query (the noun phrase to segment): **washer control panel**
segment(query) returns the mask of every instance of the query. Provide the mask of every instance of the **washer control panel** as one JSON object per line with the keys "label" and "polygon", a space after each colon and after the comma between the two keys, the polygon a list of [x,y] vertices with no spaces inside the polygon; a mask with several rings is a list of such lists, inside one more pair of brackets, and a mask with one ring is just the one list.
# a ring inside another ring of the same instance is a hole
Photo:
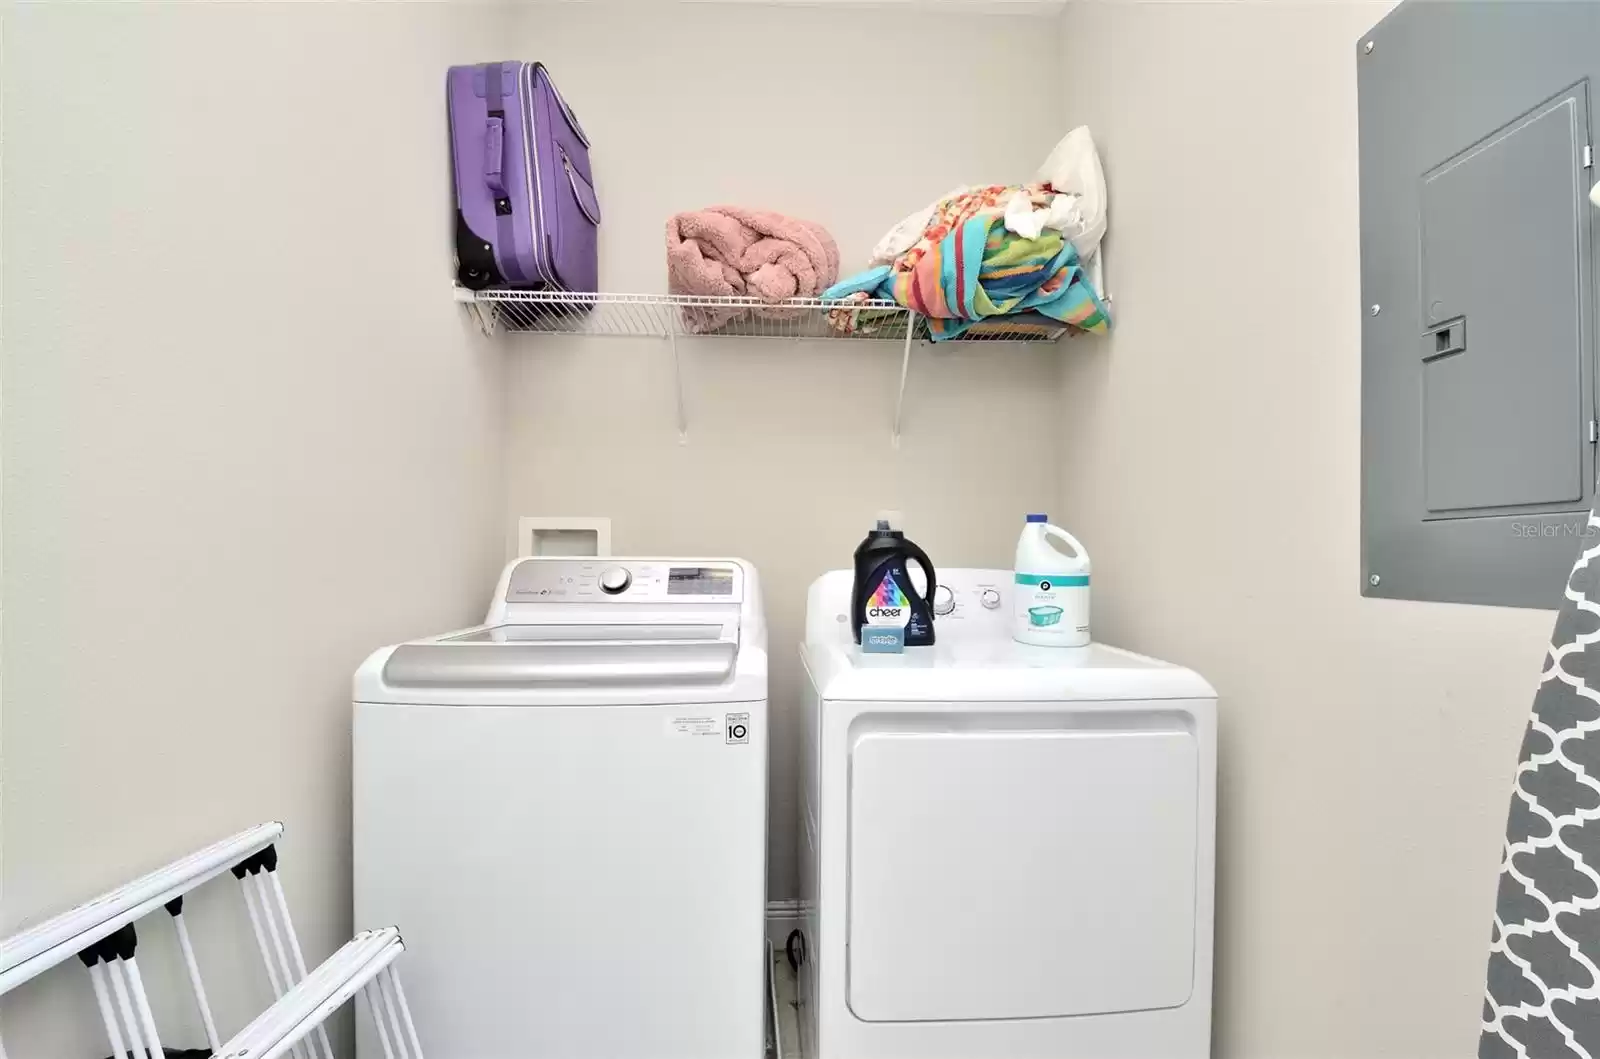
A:
{"label": "washer control panel", "polygon": [[736,563],[686,560],[642,560],[611,558],[575,559],[534,557],[521,560],[512,572],[505,597],[507,603],[615,602],[638,603],[734,603],[742,601],[742,570]]}

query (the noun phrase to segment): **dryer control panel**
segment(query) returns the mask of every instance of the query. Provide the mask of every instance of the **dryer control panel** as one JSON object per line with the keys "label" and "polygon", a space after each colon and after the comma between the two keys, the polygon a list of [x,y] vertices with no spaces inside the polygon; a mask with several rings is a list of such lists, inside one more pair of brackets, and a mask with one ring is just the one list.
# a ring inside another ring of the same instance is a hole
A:
{"label": "dryer control panel", "polygon": [[1011,638],[1011,572],[1007,570],[972,568],[949,568],[937,570],[937,586],[934,594],[935,632],[940,642],[957,642],[968,639]]}
{"label": "dryer control panel", "polygon": [[[981,640],[1011,641],[1012,617],[1011,607],[1013,574],[1010,570],[977,568],[939,568],[933,602],[935,635],[939,644]],[[851,640],[848,614],[853,578],[850,570],[831,571],[813,584],[809,600],[807,640],[822,643],[839,638]],[[926,591],[926,579],[919,567],[911,563],[908,574],[918,595]]]}
{"label": "dryer control panel", "polygon": [[739,603],[743,598],[743,572],[738,564],[713,560],[650,560],[601,558],[585,559],[529,557],[519,562],[510,575],[504,600],[508,603],[616,602],[623,603]]}

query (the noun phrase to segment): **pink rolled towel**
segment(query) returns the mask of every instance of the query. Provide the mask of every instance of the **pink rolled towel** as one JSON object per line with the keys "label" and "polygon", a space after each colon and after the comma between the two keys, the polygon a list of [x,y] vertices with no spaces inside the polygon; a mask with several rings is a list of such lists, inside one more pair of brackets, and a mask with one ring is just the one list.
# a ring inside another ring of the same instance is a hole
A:
{"label": "pink rolled towel", "polygon": [[[815,296],[833,284],[838,275],[839,255],[835,241],[823,226],[774,212],[730,206],[716,206],[674,215],[665,226],[669,293],[717,296],[750,295],[772,303],[793,297]],[[721,307],[685,310],[686,325],[694,332],[711,331],[747,314],[744,308]],[[759,310],[763,316],[778,317],[788,315],[783,309]]]}

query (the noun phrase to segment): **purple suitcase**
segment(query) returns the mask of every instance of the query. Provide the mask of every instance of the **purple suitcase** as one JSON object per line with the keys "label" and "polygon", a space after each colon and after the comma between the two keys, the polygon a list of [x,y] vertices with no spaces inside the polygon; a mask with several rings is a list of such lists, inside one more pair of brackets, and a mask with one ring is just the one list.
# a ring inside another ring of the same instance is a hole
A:
{"label": "purple suitcase", "polygon": [[597,290],[597,229],[601,219],[584,132],[541,64],[515,61],[450,67],[447,88],[456,200],[456,249],[458,280],[472,290],[498,286],[592,292]]}

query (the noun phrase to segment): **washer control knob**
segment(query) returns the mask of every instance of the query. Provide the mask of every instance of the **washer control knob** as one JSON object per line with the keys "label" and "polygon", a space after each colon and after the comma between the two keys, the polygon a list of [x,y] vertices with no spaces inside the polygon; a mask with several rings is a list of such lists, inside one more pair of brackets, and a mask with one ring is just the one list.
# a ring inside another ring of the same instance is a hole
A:
{"label": "washer control knob", "polygon": [[1001,598],[998,591],[992,588],[983,590],[980,595],[980,601],[982,606],[986,609],[993,610],[999,608],[1001,602]]}
{"label": "washer control knob", "polygon": [[955,600],[953,592],[948,586],[937,586],[933,596],[933,608],[935,615],[948,615],[955,609]]}
{"label": "washer control knob", "polygon": [[631,574],[626,568],[618,567],[606,568],[600,575],[599,582],[601,590],[608,594],[617,594],[623,592],[631,582]]}

